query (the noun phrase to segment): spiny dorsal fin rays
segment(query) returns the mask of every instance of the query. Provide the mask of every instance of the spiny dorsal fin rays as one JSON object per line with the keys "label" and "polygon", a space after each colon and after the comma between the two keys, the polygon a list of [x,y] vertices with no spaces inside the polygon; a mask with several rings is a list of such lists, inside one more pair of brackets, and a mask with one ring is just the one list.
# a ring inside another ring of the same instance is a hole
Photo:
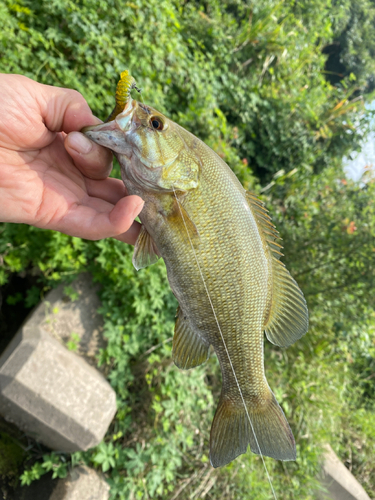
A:
{"label": "spiny dorsal fin rays", "polygon": [[286,347],[292,344],[306,333],[308,328],[308,314],[306,302],[302,292],[295,281],[291,276],[285,266],[279,259],[283,255],[280,251],[283,247],[275,241],[280,239],[279,235],[264,205],[253,193],[247,192],[246,198],[255,218],[262,238],[270,250],[269,255],[269,262],[271,275],[271,279],[268,286],[270,287],[270,297],[269,310],[264,327],[266,335],[269,341],[281,347]]}
{"label": "spiny dorsal fin rays", "polygon": [[276,240],[281,240],[278,232],[272,222],[271,218],[268,214],[268,210],[265,208],[264,203],[260,200],[252,192],[246,191],[246,198],[252,211],[254,215],[259,228],[262,233],[267,244],[272,253],[275,258],[279,258],[283,255],[280,250],[284,247],[276,242]]}

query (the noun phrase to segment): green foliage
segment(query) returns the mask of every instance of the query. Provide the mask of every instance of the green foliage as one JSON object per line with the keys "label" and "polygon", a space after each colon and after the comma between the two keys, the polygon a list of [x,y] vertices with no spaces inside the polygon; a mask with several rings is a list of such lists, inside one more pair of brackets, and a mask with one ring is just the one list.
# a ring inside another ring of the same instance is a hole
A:
{"label": "green foliage", "polygon": [[78,351],[79,345],[80,340],[81,340],[79,335],[78,334],[73,332],[74,333],[71,333],[69,341],[66,344],[67,348],[72,351]]}
{"label": "green foliage", "polygon": [[5,478],[12,480],[12,479],[17,481],[17,477],[19,472],[20,467],[25,457],[25,452],[16,440],[12,438],[8,435],[2,432],[0,434],[0,477]]}
{"label": "green foliage", "polygon": [[43,456],[43,463],[37,462],[28,470],[25,470],[21,477],[21,485],[30,485],[34,481],[40,479],[40,477],[48,472],[52,472],[52,478],[63,478],[67,476],[68,470],[68,463],[63,455],[58,455],[52,452],[51,454]]}
{"label": "green foliage", "polygon": [[[302,388],[311,381],[308,410],[311,416],[314,404],[320,409],[320,419],[327,431],[326,440],[336,440],[342,456],[347,458],[347,465],[372,495],[375,478],[375,468],[372,456],[365,456],[369,449],[375,445],[375,434],[366,423],[374,419],[374,389],[373,378],[375,357],[374,304],[375,273],[371,263],[374,259],[375,223],[374,208],[375,182],[370,180],[362,186],[349,181],[333,169],[328,169],[324,174],[315,177],[281,176],[275,180],[269,202],[273,204],[276,215],[275,220],[284,238],[286,264],[303,289],[307,300],[310,312],[310,333],[286,352],[294,360],[293,370],[298,370],[301,353],[295,358],[296,350],[302,350],[303,369],[309,371],[299,376],[297,401],[306,401]],[[283,367],[283,372],[291,381],[295,375],[288,373],[288,366]],[[305,434],[311,426],[311,422],[302,428]]]}
{"label": "green foliage", "polygon": [[72,286],[65,286],[63,291],[64,295],[65,296],[72,301],[74,301],[78,299],[79,298],[79,294],[77,291],[76,292]]}
{"label": "green foliage", "polygon": [[[282,176],[275,180],[272,193],[272,202],[277,210],[277,226],[285,238],[285,260],[289,268],[296,269],[294,275],[303,288],[311,308],[321,304],[322,296],[324,302],[330,301],[329,305],[340,309],[347,319],[358,319],[361,313],[373,305],[373,297],[367,292],[375,287],[375,271],[369,264],[374,258],[373,243],[375,239],[374,182],[368,182],[365,187],[347,180],[343,174],[333,169],[329,169],[322,175],[302,178],[297,175],[286,178]],[[341,293],[351,290],[350,294]]]}
{"label": "green foliage", "polygon": [[334,39],[332,43],[325,48],[325,53],[330,54],[326,66],[328,79],[334,83],[340,82],[344,78],[348,76],[352,73],[358,86],[365,92],[373,91],[375,87],[375,80],[374,76],[375,70],[375,37],[374,33],[375,15],[375,3],[371,0],[357,0],[354,2],[346,0],[334,0],[333,4],[335,5],[337,14],[332,20],[333,24]]}
{"label": "green foliage", "polygon": [[[21,486],[28,486],[34,481],[39,479],[47,472],[43,466],[40,462],[36,462],[30,469],[24,471],[20,478],[21,480]],[[48,457],[47,460],[49,460]]]}
{"label": "green foliage", "polygon": [[40,291],[39,287],[35,286],[31,286],[26,292],[25,305],[26,308],[31,308],[39,303],[40,299]]}
{"label": "green foliage", "polygon": [[[358,94],[373,73],[371,22],[372,2],[288,1],[241,2],[149,0],[65,1],[3,0],[0,4],[0,71],[22,73],[43,83],[71,87],[81,91],[97,115],[104,119],[112,109],[114,89],[120,72],[128,68],[143,89],[143,98],[211,145],[227,161],[248,189],[263,184],[262,195],[284,240],[286,264],[305,292],[310,310],[310,332],[287,351],[265,343],[267,377],[290,422],[297,441],[298,461],[292,464],[265,459],[279,499],[316,499],[321,444],[328,440],[372,496],[375,482],[374,385],[374,289],[375,187],[373,182],[358,186],[344,179],[341,169],[342,155],[357,148],[369,122]],[[107,344],[98,361],[117,394],[118,413],[105,439],[96,449],[68,456],[52,453],[37,461],[32,454],[30,465],[21,477],[25,485],[49,471],[62,478],[73,465],[84,462],[104,471],[111,486],[111,499],[181,499],[216,498],[271,499],[272,495],[260,459],[248,452],[223,469],[212,469],[208,462],[209,430],[220,392],[220,371],[214,355],[201,367],[183,373],[171,362],[171,340],[177,303],[169,287],[163,262],[136,273],[131,263],[131,248],[115,240],[91,242],[22,225],[0,224],[0,285],[6,283],[11,273],[29,273],[39,277],[40,287],[32,287],[26,294],[7,296],[8,305],[23,300],[28,308],[36,303],[44,292],[62,281],[67,282],[66,294],[75,300],[69,283],[78,273],[88,270],[101,285],[102,313]],[[325,48],[331,45],[345,32],[345,49],[340,53],[347,75],[336,87],[327,81]],[[72,335],[67,347],[76,350],[79,339]]]}

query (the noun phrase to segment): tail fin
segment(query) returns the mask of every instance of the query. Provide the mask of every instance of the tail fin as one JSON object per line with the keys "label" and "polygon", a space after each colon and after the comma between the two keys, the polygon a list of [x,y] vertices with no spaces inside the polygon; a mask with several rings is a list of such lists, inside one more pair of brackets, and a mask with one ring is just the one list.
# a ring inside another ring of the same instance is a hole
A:
{"label": "tail fin", "polygon": [[212,425],[210,439],[210,458],[212,466],[216,468],[227,464],[241,454],[245,454],[249,443],[252,452],[260,454],[259,447],[262,455],[285,461],[296,459],[296,451],[294,437],[282,409],[277,402],[272,392],[270,391],[271,398],[267,404],[257,407],[253,404],[248,404],[248,412],[256,437],[256,441],[244,406],[225,398],[221,397]]}

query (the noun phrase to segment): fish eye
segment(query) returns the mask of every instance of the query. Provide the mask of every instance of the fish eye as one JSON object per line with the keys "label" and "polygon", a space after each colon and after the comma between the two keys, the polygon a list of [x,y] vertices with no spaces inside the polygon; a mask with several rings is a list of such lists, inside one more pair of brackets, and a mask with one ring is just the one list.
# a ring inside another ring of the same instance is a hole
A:
{"label": "fish eye", "polygon": [[158,117],[153,116],[150,120],[151,127],[155,130],[163,130],[164,126],[164,124],[162,120]]}

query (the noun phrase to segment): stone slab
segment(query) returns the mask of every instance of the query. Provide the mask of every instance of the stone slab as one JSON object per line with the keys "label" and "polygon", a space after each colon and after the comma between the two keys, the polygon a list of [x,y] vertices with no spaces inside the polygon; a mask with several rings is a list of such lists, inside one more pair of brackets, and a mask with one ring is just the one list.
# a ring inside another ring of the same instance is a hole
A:
{"label": "stone slab", "polygon": [[71,471],[65,479],[52,479],[52,473],[43,476],[37,481],[32,482],[30,486],[18,487],[15,492],[13,500],[108,500],[110,488],[103,476],[93,469],[86,466],[78,466]]}
{"label": "stone slab", "polygon": [[[62,284],[48,293],[44,299],[33,311],[27,319],[29,325],[39,326],[65,345],[74,338],[78,339],[76,352],[82,356],[93,366],[97,367],[96,357],[100,349],[106,346],[103,337],[103,319],[97,310],[102,306],[97,294],[99,286],[93,283],[90,273],[83,273],[69,286]],[[74,295],[73,299],[64,292],[68,287]]]}
{"label": "stone slab", "polygon": [[98,444],[104,436],[116,412],[116,398],[113,390],[101,374],[76,354],[68,350],[35,322],[26,322],[8,346],[0,358],[0,414],[8,421],[13,423],[36,440],[55,450],[67,452],[86,450]]}
{"label": "stone slab", "polygon": [[370,500],[370,498],[366,492],[353,475],[340,460],[329,445],[326,445],[324,459],[323,472],[321,481],[323,486],[328,490],[328,493],[321,493],[319,497],[323,500]]}
{"label": "stone slab", "polygon": [[80,467],[75,467],[65,479],[60,479],[49,500],[108,500],[110,488],[104,477],[94,470],[86,466],[78,466]]}
{"label": "stone slab", "polygon": [[52,473],[47,473],[49,474],[43,475],[38,481],[34,481],[28,486],[18,486],[15,491],[13,495],[9,497],[9,500],[50,500],[51,496],[59,481],[58,479],[52,479]]}

